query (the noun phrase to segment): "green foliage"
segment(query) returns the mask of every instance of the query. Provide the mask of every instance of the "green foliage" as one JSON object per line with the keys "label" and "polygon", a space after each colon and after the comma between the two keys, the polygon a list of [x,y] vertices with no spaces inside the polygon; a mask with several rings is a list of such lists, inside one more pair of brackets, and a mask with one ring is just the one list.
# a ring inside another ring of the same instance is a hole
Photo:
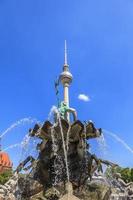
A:
{"label": "green foliage", "polygon": [[133,168],[131,168],[131,180],[133,183]]}
{"label": "green foliage", "polygon": [[127,168],[122,168],[124,169],[121,169],[120,173],[122,177],[122,179],[126,182],[130,182],[131,180],[131,169]]}
{"label": "green foliage", "polygon": [[1,174],[0,175],[0,184],[2,184],[2,185],[6,183],[10,178],[13,174],[13,171],[11,170],[7,170],[9,171],[6,171]]}
{"label": "green foliage", "polygon": [[114,175],[112,174],[119,173],[121,174],[121,178],[127,183],[129,182],[133,182],[133,168],[126,168],[117,167],[113,168],[107,168],[105,174],[108,178],[110,178]]}

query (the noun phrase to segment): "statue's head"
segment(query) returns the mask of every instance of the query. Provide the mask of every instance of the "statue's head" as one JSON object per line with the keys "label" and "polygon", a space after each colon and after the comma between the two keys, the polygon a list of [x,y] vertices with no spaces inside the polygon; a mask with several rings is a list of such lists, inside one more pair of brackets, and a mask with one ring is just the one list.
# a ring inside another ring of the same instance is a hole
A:
{"label": "statue's head", "polygon": [[59,106],[60,107],[66,107],[68,105],[63,101],[62,101]]}
{"label": "statue's head", "polygon": [[67,106],[66,102],[62,101],[64,102],[62,102],[63,106]]}

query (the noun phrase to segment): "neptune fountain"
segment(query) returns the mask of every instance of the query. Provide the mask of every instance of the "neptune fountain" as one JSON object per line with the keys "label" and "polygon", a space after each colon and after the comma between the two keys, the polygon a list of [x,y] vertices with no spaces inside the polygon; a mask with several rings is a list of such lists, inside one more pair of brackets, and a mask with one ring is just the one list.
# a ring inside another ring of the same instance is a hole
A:
{"label": "neptune fountain", "polygon": [[[57,96],[58,94],[58,85],[61,83],[64,89],[64,99],[60,102],[58,106],[53,108],[52,112],[53,120],[51,121],[47,120],[42,124],[37,123],[33,128],[29,130],[29,137],[39,138],[40,141],[36,147],[39,152],[37,159],[36,159],[30,155],[23,161],[17,167],[12,178],[12,186],[14,183],[14,188],[12,192],[8,190],[11,196],[9,199],[36,200],[38,199],[43,200],[72,200],[76,199],[89,200],[107,200],[111,199],[111,186],[103,179],[99,185],[97,173],[103,173],[102,164],[104,164],[110,167],[118,166],[110,161],[99,159],[96,155],[89,153],[89,140],[100,137],[102,134],[102,128],[96,128],[94,123],[90,120],[85,122],[78,120],[77,110],[69,106],[69,89],[71,82],[72,84],[73,77],[69,70],[69,67],[67,63],[67,54],[66,41],[65,44],[65,60],[62,73],[61,73],[57,82],[55,85]],[[6,183],[9,188],[10,183]],[[9,193],[3,193],[7,196]],[[96,176],[96,182],[94,179]],[[2,186],[6,189],[6,186]]]}

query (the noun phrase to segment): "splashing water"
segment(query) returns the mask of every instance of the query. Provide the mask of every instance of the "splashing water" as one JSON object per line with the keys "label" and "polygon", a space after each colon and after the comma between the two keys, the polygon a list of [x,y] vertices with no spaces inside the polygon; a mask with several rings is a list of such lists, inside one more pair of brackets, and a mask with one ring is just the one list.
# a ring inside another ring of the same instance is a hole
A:
{"label": "splashing water", "polygon": [[33,156],[35,158],[39,157],[38,156],[38,149],[36,147],[38,143],[38,139],[37,138],[33,138],[28,135],[30,134],[26,134],[21,143],[21,147],[20,158],[19,163],[24,160],[25,160],[28,155]]}
{"label": "splashing water", "polygon": [[57,148],[56,139],[54,134],[55,132],[54,131],[54,127],[56,126],[52,126],[51,128],[51,132],[52,144],[52,149],[54,153],[54,155],[57,155]]}
{"label": "splashing water", "polygon": [[19,164],[22,160],[24,156],[25,158],[28,153],[27,149],[28,151],[28,147],[30,140],[31,136],[30,138],[29,134],[26,134],[23,139],[21,143],[21,149],[22,147],[20,155],[20,159]]}
{"label": "splashing water", "polygon": [[[52,144],[52,149],[55,157],[56,155],[57,157],[57,149],[58,151],[56,136],[55,138],[55,133],[54,129],[56,125],[55,123],[51,128],[51,132]],[[56,158],[54,161],[54,163],[55,177],[53,181],[55,181],[53,183],[53,187],[57,185],[58,180],[57,176],[59,173],[59,168],[56,162]]]}
{"label": "splashing water", "polygon": [[69,123],[69,127],[67,132],[66,145],[66,150],[68,153],[69,143],[69,138],[71,127]]}
{"label": "splashing water", "polygon": [[82,138],[82,142],[86,143],[84,144],[86,145],[83,144],[84,148],[85,158],[86,168],[88,166],[87,153],[88,149],[87,148],[87,138],[86,140],[87,136],[87,132],[86,125],[84,125],[84,130],[85,138],[83,142],[83,140]]}
{"label": "splashing water", "polygon": [[56,106],[54,105],[53,105],[50,110],[49,114],[48,115],[48,120],[51,121],[51,117],[52,118],[54,113],[58,113],[58,110]]}
{"label": "splashing water", "polygon": [[30,137],[27,135],[29,134],[25,135],[25,136],[21,143],[19,143],[13,144],[9,146],[2,150],[2,151],[6,151],[13,148],[18,147],[22,148],[28,144]]}
{"label": "splashing water", "polygon": [[68,162],[67,157],[67,153],[65,145],[64,135],[62,126],[61,121],[60,115],[58,111],[58,116],[57,114],[59,122],[59,123],[61,134],[63,146],[64,155],[65,159],[66,169],[68,182],[69,182],[69,178],[70,180],[69,175]]}
{"label": "splashing water", "polygon": [[23,148],[28,145],[30,138],[29,134],[26,134],[21,143],[22,148]]}
{"label": "splashing water", "polygon": [[107,153],[107,146],[105,138],[103,134],[98,138],[96,138],[99,148],[100,152],[102,155],[106,155]]}
{"label": "splashing water", "polygon": [[[4,152],[14,148],[19,147],[20,152],[19,150],[18,152],[19,154],[27,143],[28,145],[29,140],[28,133],[24,138],[21,143],[19,143],[13,144],[8,146],[3,149],[2,148],[2,152]],[[24,154],[26,152],[23,152],[23,156]],[[20,156],[21,158],[22,153]],[[19,160],[18,165],[20,162]]]}
{"label": "splashing water", "polygon": [[[64,135],[63,130],[63,129],[62,127],[60,114],[57,107],[53,105],[51,108],[50,112],[48,116],[49,121],[53,115],[56,114],[57,118],[57,120],[59,123],[61,134],[62,141],[63,145],[63,148],[65,160],[66,169],[67,177],[68,183],[69,181],[69,171],[68,166],[67,153],[68,149],[69,139],[70,125],[67,132],[66,146],[65,143]],[[52,136],[53,150],[56,155],[56,148],[57,150],[54,134],[52,130],[51,138]],[[55,123],[53,127],[56,126],[56,123]]]}
{"label": "splashing water", "polygon": [[103,130],[106,135],[106,133],[111,136],[116,140],[122,144],[129,152],[133,154],[133,149],[122,139],[116,135],[116,134],[106,130]]}
{"label": "splashing water", "polygon": [[22,125],[26,123],[33,123],[38,121],[36,119],[28,118],[24,118],[18,121],[13,124],[2,133],[1,132],[0,138],[4,137],[5,135],[13,129],[20,125]]}
{"label": "splashing water", "polygon": [[[57,148],[56,139],[54,133],[54,128],[56,127],[56,123],[53,123],[55,124],[51,127],[51,131],[52,143],[52,148],[55,156],[56,154],[57,156]],[[48,116],[49,121],[50,120],[53,114],[57,114],[58,117],[58,111],[57,107],[53,105],[51,108],[50,112]]]}
{"label": "splashing water", "polygon": [[21,147],[21,143],[17,143],[12,145],[11,145],[2,150],[2,151],[6,151],[13,148],[17,147]]}
{"label": "splashing water", "polygon": [[[67,132],[67,138],[66,145],[67,147],[65,147],[64,133],[63,132],[61,121],[60,114],[57,107],[53,105],[48,116],[49,121],[55,113],[56,117],[57,115],[57,123],[55,122],[53,126],[51,128],[52,145],[52,147],[55,157],[57,154],[57,148],[58,148],[56,143],[56,139],[54,133],[54,126],[55,128],[59,121],[59,123],[61,134],[62,141],[63,145],[63,148],[65,160],[66,170],[68,182],[69,182],[69,171],[68,167],[67,154],[68,147],[69,139],[70,125]],[[54,164],[54,169],[55,167],[56,174],[58,174],[58,170],[56,166],[56,161]],[[56,185],[57,177],[55,177],[55,181],[54,181],[53,185]]]}

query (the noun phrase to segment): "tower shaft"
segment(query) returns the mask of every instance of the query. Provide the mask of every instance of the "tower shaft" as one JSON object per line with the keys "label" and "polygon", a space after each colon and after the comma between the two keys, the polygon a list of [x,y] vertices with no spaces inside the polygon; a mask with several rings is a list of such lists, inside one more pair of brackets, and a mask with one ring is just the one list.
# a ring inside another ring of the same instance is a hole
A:
{"label": "tower shaft", "polygon": [[66,82],[66,84],[64,84],[64,101],[69,108],[69,86]]}

